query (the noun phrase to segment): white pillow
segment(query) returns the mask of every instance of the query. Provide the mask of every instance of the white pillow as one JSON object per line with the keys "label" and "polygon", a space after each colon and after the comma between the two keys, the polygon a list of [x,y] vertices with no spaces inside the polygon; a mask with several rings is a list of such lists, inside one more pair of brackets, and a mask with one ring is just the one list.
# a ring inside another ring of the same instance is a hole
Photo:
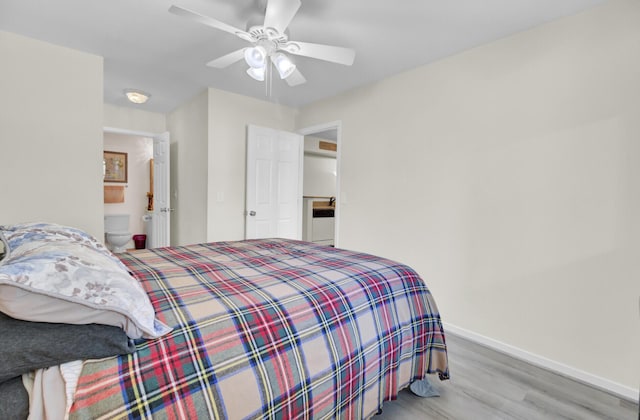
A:
{"label": "white pillow", "polygon": [[84,232],[58,225],[42,224],[30,224],[0,228],[0,233],[6,245],[6,256],[0,263],[0,311],[15,318],[30,321],[77,324],[96,323],[121,327],[130,338],[155,338],[168,333],[171,329],[156,319],[154,311],[148,296],[138,281],[130,275],[125,266],[100,243]]}

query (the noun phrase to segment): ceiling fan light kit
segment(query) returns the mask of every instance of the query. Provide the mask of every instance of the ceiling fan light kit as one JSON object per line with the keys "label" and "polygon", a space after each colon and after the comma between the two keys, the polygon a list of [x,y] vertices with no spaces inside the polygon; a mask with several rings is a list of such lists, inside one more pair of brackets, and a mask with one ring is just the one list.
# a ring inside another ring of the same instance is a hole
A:
{"label": "ceiling fan light kit", "polygon": [[281,78],[281,79],[285,79],[291,75],[296,69],[296,65],[285,55],[282,53],[276,53],[271,59],[277,70]]}
{"label": "ceiling fan light kit", "polygon": [[295,55],[303,56],[349,66],[353,64],[356,52],[347,48],[303,42],[290,42],[285,31],[301,5],[301,0],[268,0],[263,25],[259,26],[253,26],[246,31],[242,30],[210,17],[174,5],[169,8],[169,12],[179,16],[185,17],[211,27],[234,35],[252,44],[252,46],[232,52],[209,62],[208,66],[221,69],[235,63],[243,58],[250,67],[246,73],[256,80],[264,81],[270,60],[276,69],[281,79],[286,80],[289,86],[297,86],[307,81],[288,56],[284,52]]}
{"label": "ceiling fan light kit", "polygon": [[261,44],[254,47],[249,47],[244,50],[244,56],[246,63],[251,67],[246,71],[253,79],[260,81],[264,80],[265,69],[268,65],[269,60],[276,67],[281,79],[285,79],[291,75],[296,70],[296,66],[287,56],[280,52],[276,52],[276,45],[269,45],[269,41],[261,40]]}
{"label": "ceiling fan light kit", "polygon": [[263,67],[259,68],[249,67],[246,72],[249,76],[258,81],[264,81],[265,79],[265,68]]}
{"label": "ceiling fan light kit", "polygon": [[246,62],[250,67],[255,68],[263,68],[265,65],[267,54],[266,50],[261,46],[256,46],[254,47],[246,48],[244,52],[244,57]]}

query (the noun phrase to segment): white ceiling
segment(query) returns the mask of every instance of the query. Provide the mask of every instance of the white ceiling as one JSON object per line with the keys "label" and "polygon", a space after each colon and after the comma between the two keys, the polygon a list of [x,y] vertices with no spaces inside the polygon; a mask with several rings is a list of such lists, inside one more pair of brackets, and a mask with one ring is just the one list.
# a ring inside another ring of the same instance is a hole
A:
{"label": "white ceiling", "polygon": [[[208,86],[296,107],[372,82],[494,40],[597,5],[605,0],[410,0],[302,0],[302,6],[289,27],[289,39],[348,47],[356,50],[355,64],[349,67],[301,57],[294,57],[297,66],[307,79],[307,84],[291,88],[284,82],[274,77],[271,97],[265,97],[265,84],[253,80],[245,74],[246,64],[242,61],[222,70],[205,67],[208,61],[248,45],[235,36],[168,13],[169,7],[173,4],[210,16],[241,29],[262,20],[266,0],[0,0],[0,29],[99,55],[104,57],[104,100],[114,105],[135,107],[156,112],[167,113]],[[126,103],[122,91],[127,88],[136,88],[150,93],[153,97],[145,106]]]}

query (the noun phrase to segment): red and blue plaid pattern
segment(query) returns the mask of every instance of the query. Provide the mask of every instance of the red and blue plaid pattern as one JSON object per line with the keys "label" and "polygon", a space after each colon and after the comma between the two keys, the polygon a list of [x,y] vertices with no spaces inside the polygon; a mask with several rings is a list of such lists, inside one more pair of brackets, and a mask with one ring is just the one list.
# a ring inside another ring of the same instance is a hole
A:
{"label": "red and blue plaid pattern", "polygon": [[179,419],[207,418],[302,419],[330,418],[361,419],[373,415],[385,400],[395,399],[399,390],[428,373],[439,373],[441,380],[449,377],[445,341],[437,308],[428,289],[418,275],[408,267],[379,257],[290,240],[275,239],[216,243],[136,251],[120,257],[148,292],[159,320],[175,328],[171,333],[158,339],[139,342],[137,352],[127,356],[86,363],[79,382],[70,418],[156,418]]}

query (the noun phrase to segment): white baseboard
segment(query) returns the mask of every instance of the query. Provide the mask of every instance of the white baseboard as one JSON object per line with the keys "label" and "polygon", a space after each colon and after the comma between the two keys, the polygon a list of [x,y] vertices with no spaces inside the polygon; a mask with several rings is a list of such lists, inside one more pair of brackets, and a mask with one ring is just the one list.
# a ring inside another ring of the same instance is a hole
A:
{"label": "white baseboard", "polygon": [[639,402],[639,389],[635,389],[563,364],[529,352],[513,346],[447,323],[443,323],[445,334],[450,333],[480,344],[513,357],[527,362],[531,364],[557,373],[564,376],[578,381],[613,394],[630,401],[637,403]]}

